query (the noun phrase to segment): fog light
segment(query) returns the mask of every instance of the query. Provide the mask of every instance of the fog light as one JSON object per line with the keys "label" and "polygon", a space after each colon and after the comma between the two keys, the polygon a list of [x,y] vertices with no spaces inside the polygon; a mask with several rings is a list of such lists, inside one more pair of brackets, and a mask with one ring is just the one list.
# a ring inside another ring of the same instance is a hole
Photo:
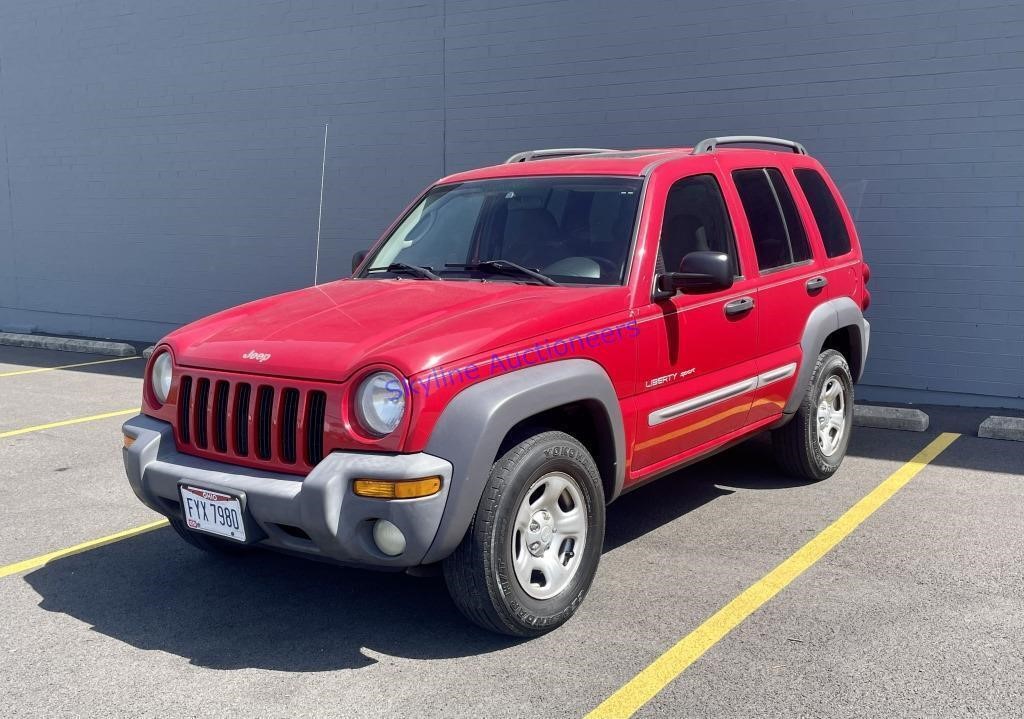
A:
{"label": "fog light", "polygon": [[389,556],[397,556],[403,553],[406,547],[406,540],[404,535],[398,527],[387,520],[380,519],[375,522],[373,529],[373,536],[375,544],[381,552]]}
{"label": "fog light", "polygon": [[353,481],[352,489],[357,496],[382,499],[407,499],[424,497],[436,494],[441,489],[441,477],[435,476],[413,480],[389,480],[357,479]]}

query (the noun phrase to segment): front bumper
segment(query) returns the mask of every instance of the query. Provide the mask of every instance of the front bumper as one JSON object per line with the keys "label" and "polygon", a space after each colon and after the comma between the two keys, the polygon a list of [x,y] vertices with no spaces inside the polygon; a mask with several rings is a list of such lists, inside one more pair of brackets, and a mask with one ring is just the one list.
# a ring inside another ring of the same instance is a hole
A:
{"label": "front bumper", "polygon": [[[429,454],[389,454],[332,452],[305,477],[263,471],[212,461],[177,452],[171,424],[141,414],[123,424],[123,432],[136,440],[122,453],[131,488],[143,503],[167,517],[182,518],[178,481],[244,496],[244,505],[258,531],[249,539],[252,543],[354,565],[399,569],[419,565],[434,539],[443,514],[452,477],[451,463]],[[429,497],[403,500],[383,500],[360,497],[350,491],[353,478],[411,479],[436,475],[443,477],[441,491]],[[406,537],[406,550],[395,558],[379,552],[372,538],[373,521],[384,518],[397,526]]]}

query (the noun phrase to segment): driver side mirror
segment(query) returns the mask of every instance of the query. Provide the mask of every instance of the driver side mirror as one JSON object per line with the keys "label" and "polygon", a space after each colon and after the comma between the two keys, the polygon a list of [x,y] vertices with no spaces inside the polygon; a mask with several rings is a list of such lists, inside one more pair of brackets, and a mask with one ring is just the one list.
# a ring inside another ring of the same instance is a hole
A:
{"label": "driver side mirror", "polygon": [[362,250],[355,252],[352,258],[352,272],[354,273],[365,258],[369,254],[369,250]]}
{"label": "driver side mirror", "polygon": [[679,291],[695,293],[727,289],[733,285],[733,273],[729,256],[723,253],[710,251],[689,252],[682,260],[678,272],[670,272],[659,275],[657,283],[658,297],[669,297]]}

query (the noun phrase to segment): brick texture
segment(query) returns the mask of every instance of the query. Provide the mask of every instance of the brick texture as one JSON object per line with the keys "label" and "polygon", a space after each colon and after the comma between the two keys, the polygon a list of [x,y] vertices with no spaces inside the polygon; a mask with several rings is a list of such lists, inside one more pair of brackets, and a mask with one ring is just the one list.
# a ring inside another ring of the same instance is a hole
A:
{"label": "brick texture", "polygon": [[799,139],[829,167],[853,209],[872,270],[872,353],[862,394],[904,392],[913,398],[1024,407],[1024,4],[995,0],[779,1],[542,1],[446,0],[318,3],[243,0],[79,3],[68,0],[7,0],[0,13],[0,327],[148,340],[212,310],[312,283],[324,124],[329,121],[320,277],[344,276],[352,252],[369,244],[420,189],[441,174],[500,160],[518,149],[563,145],[622,147],[684,145],[718,134],[768,134]]}

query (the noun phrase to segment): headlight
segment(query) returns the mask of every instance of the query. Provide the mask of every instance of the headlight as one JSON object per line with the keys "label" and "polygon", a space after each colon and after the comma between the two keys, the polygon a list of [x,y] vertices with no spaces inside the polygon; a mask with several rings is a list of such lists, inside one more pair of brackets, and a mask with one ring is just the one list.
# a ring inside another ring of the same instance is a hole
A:
{"label": "headlight", "polygon": [[156,398],[161,404],[166,402],[170,389],[172,380],[172,363],[170,353],[165,351],[160,354],[155,360],[153,364],[150,378],[151,388]]}
{"label": "headlight", "polygon": [[391,372],[381,371],[373,373],[363,380],[356,393],[355,409],[359,422],[365,430],[375,435],[384,436],[395,430],[401,422],[406,406],[406,395],[403,382]]}

